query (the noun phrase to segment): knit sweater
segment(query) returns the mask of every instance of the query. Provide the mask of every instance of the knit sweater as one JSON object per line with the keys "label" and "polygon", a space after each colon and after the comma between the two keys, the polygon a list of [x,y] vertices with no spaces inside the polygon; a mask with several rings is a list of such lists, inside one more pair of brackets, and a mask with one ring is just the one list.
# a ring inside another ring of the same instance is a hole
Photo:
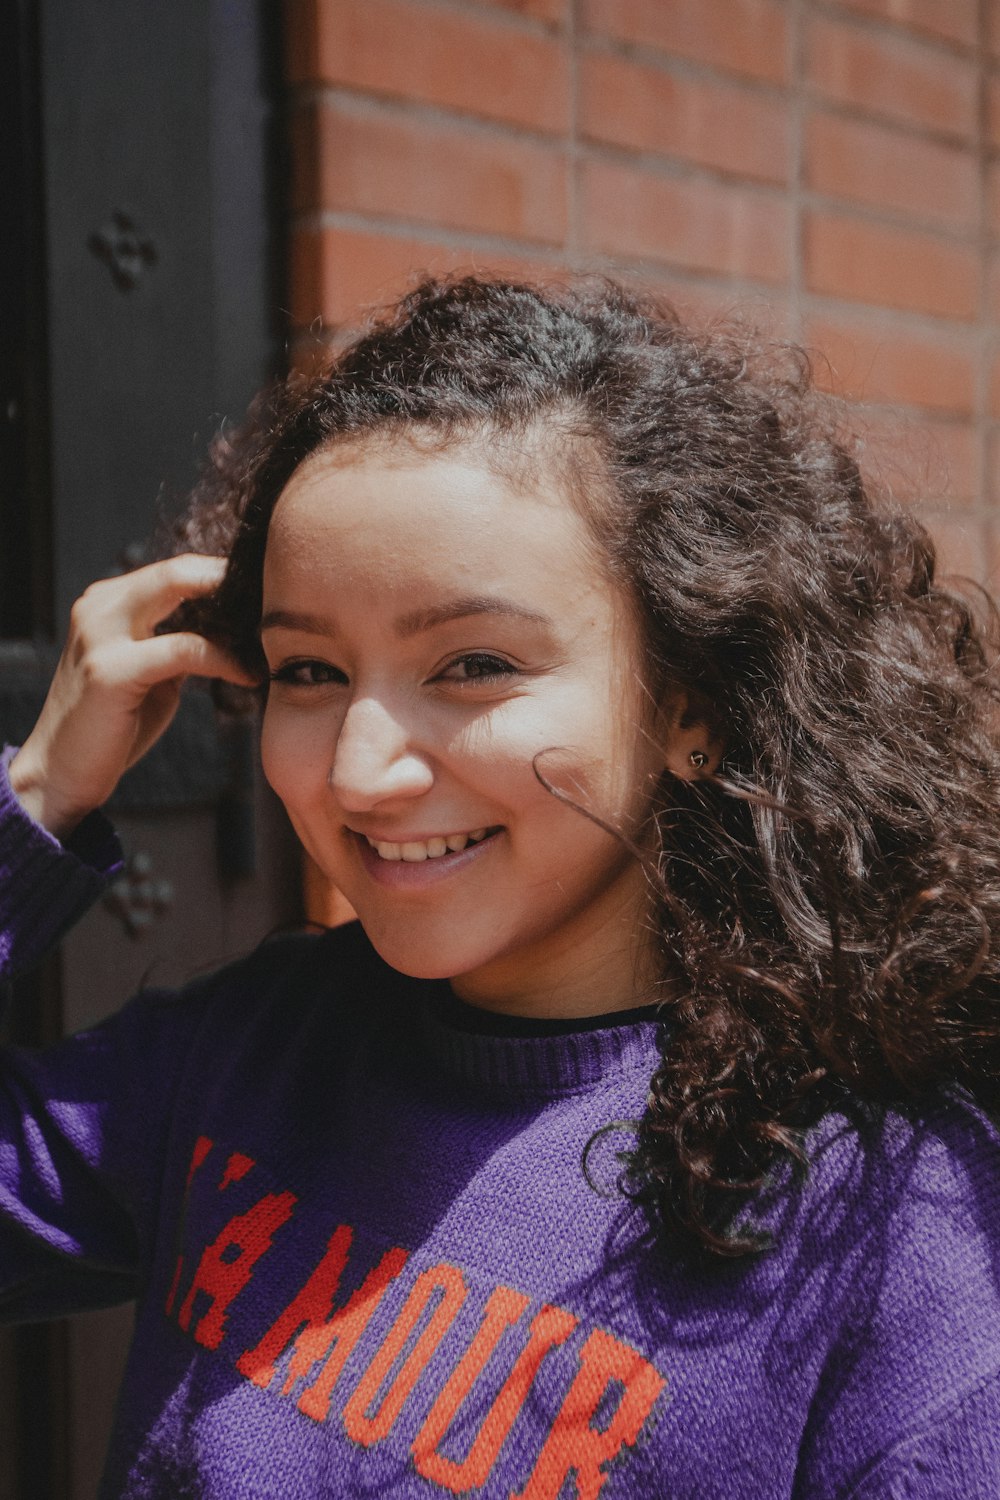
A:
{"label": "knit sweater", "polygon": [[[106,1022],[43,1052],[5,1049],[0,1080],[0,1305],[8,1319],[35,1319],[136,1297],[138,1316],[102,1492],[107,1497],[483,1497],[692,1500],[996,1500],[1000,1487],[1000,1145],[989,1122],[959,1098],[932,1103],[911,1121],[894,1114],[868,1133],[831,1114],[808,1136],[809,1179],[797,1190],[778,1173],[755,1208],[776,1246],[751,1262],[688,1263],[659,1242],[644,1210],[618,1192],[619,1161],[657,1060],[657,1021],[647,1019],[553,1035],[492,1035],[438,982],[411,980],[386,967],[355,925],[323,935],[281,939],[176,993],[146,991]],[[0,775],[0,955],[8,971],[35,955],[96,892],[116,856],[108,834],[95,822],[66,850],[28,821]]]}

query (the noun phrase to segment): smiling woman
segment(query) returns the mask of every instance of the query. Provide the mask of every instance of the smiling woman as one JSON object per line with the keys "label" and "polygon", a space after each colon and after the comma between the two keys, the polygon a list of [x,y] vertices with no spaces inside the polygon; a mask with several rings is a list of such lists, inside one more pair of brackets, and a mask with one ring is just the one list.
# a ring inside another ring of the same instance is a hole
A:
{"label": "smiling woman", "polygon": [[[638,684],[644,668],[629,599],[596,560],[585,523],[553,474],[537,471],[534,489],[525,493],[468,448],[433,455],[402,438],[369,452],[351,445],[318,453],[299,467],[273,511],[264,566],[262,638],[270,679],[262,742],[264,768],[315,863],[343,890],[382,957],[407,974],[447,978],[464,999],[533,1015],[600,1013],[655,998],[653,944],[645,923],[642,871],[621,842],[550,795],[533,771],[537,757],[557,749],[559,781],[633,839],[648,820],[665,759]],[[468,598],[469,582],[489,579],[491,595]],[[441,844],[440,863],[421,862],[431,840]],[[471,838],[475,846],[448,855],[446,845]],[[308,615],[316,600],[325,601],[322,620]]]}
{"label": "smiling woman", "polygon": [[35,1316],[140,1292],[139,1317],[106,1484],[107,1495],[344,1496],[782,1500],[928,1500],[1000,1493],[1000,1153],[995,1110],[1000,1056],[1000,781],[995,636],[935,575],[934,547],[914,518],[874,497],[798,363],[698,335],[610,284],[556,292],[477,279],[421,286],[316,376],[279,387],[220,446],[179,533],[186,554],[87,590],[42,718],[0,784],[0,951],[15,968],[100,888],[116,848],[95,807],[166,722],[187,672],[258,684],[264,768],[314,861],[354,904],[358,924],[277,941],[175,996],[141,995],[115,1019],[47,1054],[7,1053],[0,1085],[0,1266],[12,1315]]}

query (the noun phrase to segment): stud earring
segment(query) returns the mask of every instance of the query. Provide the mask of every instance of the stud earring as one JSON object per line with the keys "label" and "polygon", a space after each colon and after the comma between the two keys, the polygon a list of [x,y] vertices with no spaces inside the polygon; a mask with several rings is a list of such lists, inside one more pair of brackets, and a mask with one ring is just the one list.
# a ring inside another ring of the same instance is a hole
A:
{"label": "stud earring", "polygon": [[692,766],[697,769],[703,768],[708,762],[709,757],[705,751],[701,750],[695,750],[690,753],[689,757],[689,761]]}

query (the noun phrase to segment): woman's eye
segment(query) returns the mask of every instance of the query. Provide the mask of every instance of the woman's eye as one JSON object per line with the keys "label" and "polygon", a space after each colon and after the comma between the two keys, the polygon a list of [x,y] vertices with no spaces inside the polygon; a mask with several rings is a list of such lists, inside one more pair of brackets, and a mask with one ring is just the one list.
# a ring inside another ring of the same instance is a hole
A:
{"label": "woman's eye", "polygon": [[445,681],[487,683],[515,675],[517,670],[511,663],[504,659],[487,653],[470,653],[459,658],[450,664],[441,675]]}
{"label": "woman's eye", "polygon": [[333,683],[343,683],[347,680],[343,672],[327,663],[315,660],[301,660],[287,662],[269,673],[269,680],[273,683],[304,687],[326,685]]}

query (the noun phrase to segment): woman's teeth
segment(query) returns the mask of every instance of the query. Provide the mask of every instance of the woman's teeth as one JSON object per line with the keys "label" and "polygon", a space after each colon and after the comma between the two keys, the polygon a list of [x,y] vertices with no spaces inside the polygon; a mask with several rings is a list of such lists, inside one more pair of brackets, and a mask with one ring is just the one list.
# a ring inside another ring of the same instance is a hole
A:
{"label": "woman's teeth", "polygon": [[476,843],[485,838],[488,830],[483,828],[471,832],[433,838],[425,842],[409,842],[399,843],[376,841],[368,838],[367,842],[383,859],[416,862],[440,857],[449,852],[459,852],[470,843]]}

